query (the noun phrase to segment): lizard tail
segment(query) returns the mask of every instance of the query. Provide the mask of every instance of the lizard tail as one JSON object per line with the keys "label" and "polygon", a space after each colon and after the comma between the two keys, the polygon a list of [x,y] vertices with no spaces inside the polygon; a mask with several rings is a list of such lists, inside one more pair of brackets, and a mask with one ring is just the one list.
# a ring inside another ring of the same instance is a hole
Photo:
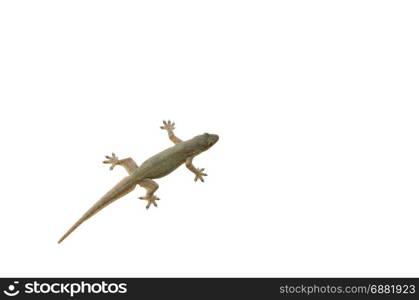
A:
{"label": "lizard tail", "polygon": [[138,181],[133,181],[131,177],[129,176],[123,179],[90,208],[57,242],[60,243],[67,237],[77,228],[84,222],[98,212],[111,203],[127,194],[133,190],[135,186]]}

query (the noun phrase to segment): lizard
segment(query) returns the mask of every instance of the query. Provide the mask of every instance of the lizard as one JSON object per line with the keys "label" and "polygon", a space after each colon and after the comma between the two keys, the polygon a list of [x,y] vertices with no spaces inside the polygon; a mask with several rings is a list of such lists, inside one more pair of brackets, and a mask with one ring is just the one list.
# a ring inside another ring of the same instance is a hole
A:
{"label": "lizard", "polygon": [[184,141],[177,137],[174,133],[175,123],[169,120],[163,122],[161,129],[166,130],[169,138],[175,145],[151,157],[138,166],[134,160],[130,157],[123,159],[119,159],[113,152],[111,156],[105,156],[106,160],[102,162],[111,165],[109,170],[113,170],[116,165],[123,166],[128,173],[128,177],[125,177],[110,190],[89,209],[81,217],[58,241],[59,244],[72,233],[77,228],[83,223],[111,203],[133,191],[137,184],[146,189],[146,194],[138,199],[147,200],[146,210],[152,205],[157,206],[156,200],[161,200],[154,194],[160,186],[153,180],[166,176],[183,164],[185,164],[188,169],[195,174],[195,181],[199,180],[204,182],[204,176],[208,176],[204,172],[205,168],[196,168],[193,164],[193,158],[213,146],[219,139],[219,135],[206,133],[196,136],[191,139]]}

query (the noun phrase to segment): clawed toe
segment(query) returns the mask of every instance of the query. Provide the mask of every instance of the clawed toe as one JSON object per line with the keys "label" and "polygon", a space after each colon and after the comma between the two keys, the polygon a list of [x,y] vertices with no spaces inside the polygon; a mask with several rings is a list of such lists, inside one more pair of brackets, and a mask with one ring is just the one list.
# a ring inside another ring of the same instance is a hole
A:
{"label": "clawed toe", "polygon": [[156,201],[161,199],[153,195],[151,196],[146,196],[148,195],[141,197],[139,197],[139,199],[148,201],[147,206],[146,204],[146,209],[150,209],[149,208],[151,205],[152,203],[156,208],[157,206],[157,205]]}
{"label": "clawed toe", "polygon": [[163,121],[163,126],[160,127],[161,129],[171,131],[175,129],[175,123],[170,121],[170,120],[166,121]]}
{"label": "clawed toe", "polygon": [[114,167],[119,164],[119,160],[117,156],[116,157],[115,152],[114,154],[113,152],[111,156],[107,156],[106,154],[105,158],[108,160],[104,160],[103,163],[106,164],[111,164],[110,169],[111,170],[113,170]]}
{"label": "clawed toe", "polygon": [[202,169],[197,169],[197,172],[195,174],[196,176],[194,180],[195,182],[199,179],[202,182],[204,182],[204,180],[203,176],[208,176],[207,174],[203,172],[206,169],[204,168],[200,168]]}

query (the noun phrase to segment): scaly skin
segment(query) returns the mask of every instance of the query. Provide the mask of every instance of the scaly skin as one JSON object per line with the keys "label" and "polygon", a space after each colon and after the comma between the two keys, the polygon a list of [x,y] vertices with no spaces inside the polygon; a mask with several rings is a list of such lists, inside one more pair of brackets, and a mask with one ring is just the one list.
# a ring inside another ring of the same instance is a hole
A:
{"label": "scaly skin", "polygon": [[175,123],[164,121],[161,129],[167,130],[170,139],[175,145],[153,156],[145,161],[138,167],[133,158],[127,158],[119,160],[113,152],[111,156],[106,156],[104,163],[111,164],[111,171],[117,165],[123,166],[130,175],[124,178],[98,201],[61,237],[58,243],[60,243],[80,225],[99,211],[111,203],[129,193],[133,190],[137,184],[146,189],[146,195],[139,198],[148,202],[146,208],[148,209],[152,204],[157,207],[156,200],[160,199],[153,194],[160,187],[153,179],[161,178],[171,173],[181,165],[185,163],[188,169],[192,171],[195,175],[195,181],[200,180],[204,182],[203,176],[208,176],[202,171],[205,169],[200,169],[193,166],[192,161],[195,156],[207,150],[217,142],[219,137],[217,135],[205,133],[197,136],[187,141],[183,141],[175,136],[173,132]]}

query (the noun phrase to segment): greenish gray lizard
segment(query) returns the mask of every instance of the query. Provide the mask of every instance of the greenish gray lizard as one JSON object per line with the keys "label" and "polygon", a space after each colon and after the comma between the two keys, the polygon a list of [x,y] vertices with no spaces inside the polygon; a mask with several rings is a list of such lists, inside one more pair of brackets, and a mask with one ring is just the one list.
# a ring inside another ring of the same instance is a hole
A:
{"label": "greenish gray lizard", "polygon": [[208,176],[203,172],[204,169],[196,168],[192,162],[193,158],[199,154],[207,150],[217,142],[219,138],[218,135],[205,133],[197,136],[187,141],[183,141],[174,135],[175,123],[168,121],[163,121],[162,129],[166,130],[170,139],[175,145],[151,157],[138,166],[132,158],[119,159],[113,152],[111,156],[106,156],[107,160],[102,162],[106,164],[111,164],[110,171],[117,165],[123,166],[130,175],[125,177],[99,200],[59,239],[58,243],[60,243],[78,227],[84,222],[106,206],[134,190],[137,184],[146,189],[146,195],[139,198],[147,201],[146,209],[152,204],[157,207],[156,200],[161,200],[154,195],[159,186],[153,179],[161,178],[169,174],[181,165],[185,163],[186,167],[195,174],[195,181],[200,180],[204,182],[203,176]]}

